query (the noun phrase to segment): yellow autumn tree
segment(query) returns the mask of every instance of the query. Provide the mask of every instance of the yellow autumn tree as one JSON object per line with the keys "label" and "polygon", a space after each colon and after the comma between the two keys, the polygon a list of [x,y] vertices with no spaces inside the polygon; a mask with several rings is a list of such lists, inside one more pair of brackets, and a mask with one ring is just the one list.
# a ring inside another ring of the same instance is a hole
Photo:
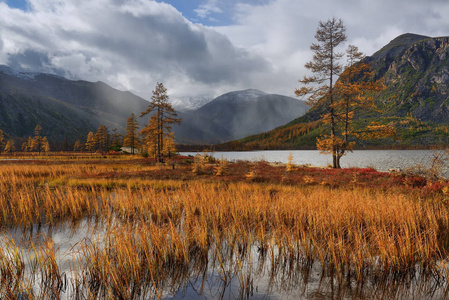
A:
{"label": "yellow autumn tree", "polygon": [[145,136],[146,144],[155,146],[155,157],[157,162],[163,162],[164,152],[166,148],[166,143],[169,144],[168,140],[174,139],[174,135],[172,133],[172,124],[180,124],[182,119],[177,118],[177,114],[170,103],[168,101],[169,97],[167,93],[167,90],[162,83],[157,83],[156,87],[151,98],[151,101],[146,111],[142,112],[141,117],[151,113],[152,114],[146,127],[141,130],[141,133]]}
{"label": "yellow autumn tree", "polygon": [[42,128],[40,124],[37,124],[34,130],[34,138],[32,139],[31,146],[31,150],[29,151],[36,151],[40,154],[43,149],[43,145]]}
{"label": "yellow autumn tree", "polygon": [[137,117],[136,117],[133,112],[127,120],[126,130],[126,134],[124,138],[123,145],[126,147],[130,147],[131,149],[131,153],[134,154],[139,142],[137,131],[139,127],[139,125],[137,121]]}
{"label": "yellow autumn tree", "polygon": [[[324,111],[321,115],[321,122],[330,126],[330,133],[317,138],[317,149],[326,154],[332,154],[333,158],[332,168],[340,168],[340,160],[343,155],[352,150],[355,144],[355,139],[370,139],[394,135],[395,130],[391,126],[376,124],[371,124],[365,128],[355,131],[353,127],[353,118],[357,110],[365,110],[376,109],[372,95],[376,92],[383,90],[385,85],[380,81],[374,81],[370,65],[365,62],[363,53],[359,52],[357,47],[350,45],[346,52],[348,63],[344,68],[337,62],[345,55],[334,50],[342,42],[346,40],[345,29],[341,20],[332,19],[325,23],[321,21],[315,37],[321,44],[312,44],[311,48],[315,53],[313,60],[305,65],[315,75],[299,81],[304,85],[294,92],[299,96],[308,95],[309,104],[313,107],[319,107]],[[334,85],[334,76],[339,76]],[[306,85],[314,85],[309,87]]]}
{"label": "yellow autumn tree", "polygon": [[83,150],[83,146],[82,142],[78,139],[77,139],[74,144],[74,146],[73,150],[76,151],[81,151]]}
{"label": "yellow autumn tree", "polygon": [[93,132],[89,132],[87,138],[85,145],[86,150],[90,152],[92,154],[94,151],[96,147],[96,143],[95,138]]}
{"label": "yellow autumn tree", "polygon": [[95,145],[100,152],[104,153],[108,151],[109,143],[109,134],[108,129],[105,125],[101,124],[100,124],[98,129],[94,136]]}
{"label": "yellow autumn tree", "polygon": [[382,125],[375,123],[370,124],[364,128],[353,129],[353,119],[357,111],[362,111],[377,110],[376,106],[372,95],[385,89],[385,87],[382,80],[374,80],[374,73],[371,69],[370,64],[366,63],[364,54],[354,45],[349,45],[346,52],[348,63],[338,80],[335,86],[337,96],[336,107],[341,125],[341,138],[337,142],[337,167],[340,168],[340,159],[348,151],[352,151],[355,144],[355,139],[375,139],[394,136],[396,132],[394,126]]}
{"label": "yellow autumn tree", "polygon": [[6,145],[4,151],[8,153],[11,153],[15,151],[15,144],[13,140],[8,140],[6,143]]}
{"label": "yellow autumn tree", "polygon": [[[363,53],[358,51],[356,46],[350,45],[346,51],[348,63],[344,69],[334,87],[335,99],[333,106],[336,120],[336,129],[333,135],[323,135],[317,139],[317,148],[323,153],[330,153],[334,155],[335,161],[334,168],[340,168],[340,158],[349,151],[352,151],[355,144],[354,138],[361,138],[363,133],[368,131],[372,133],[376,130],[377,137],[383,137],[391,135],[395,131],[387,126],[379,126],[375,127],[369,126],[367,128],[354,131],[353,126],[353,120],[355,112],[359,110],[368,111],[376,108],[372,95],[374,92],[381,91],[385,88],[382,82],[373,80],[373,73],[370,65],[365,62]],[[375,138],[374,134],[370,136],[366,135],[366,138]],[[324,120],[326,124],[326,118]]]}
{"label": "yellow autumn tree", "polygon": [[5,141],[4,134],[2,130],[0,130],[0,152],[2,151],[5,145]]}
{"label": "yellow autumn tree", "polygon": [[346,29],[341,19],[339,20],[333,18],[325,22],[319,22],[315,37],[318,42],[316,45],[314,42],[310,48],[314,53],[313,59],[304,66],[314,74],[311,76],[305,76],[300,82],[303,86],[295,91],[296,96],[307,96],[308,102],[312,107],[317,106],[323,107],[326,111],[321,115],[322,120],[330,125],[330,131],[329,135],[332,142],[331,147],[331,151],[333,158],[333,167],[338,168],[337,152],[338,153],[336,133],[337,127],[337,113],[335,109],[336,94],[334,87],[335,78],[340,74],[343,68],[339,61],[344,55],[344,53],[337,52],[337,48],[342,42],[346,41]]}
{"label": "yellow autumn tree", "polygon": [[45,151],[43,152],[48,153],[50,150],[50,145],[48,140],[46,136],[45,135],[42,139],[42,151]]}

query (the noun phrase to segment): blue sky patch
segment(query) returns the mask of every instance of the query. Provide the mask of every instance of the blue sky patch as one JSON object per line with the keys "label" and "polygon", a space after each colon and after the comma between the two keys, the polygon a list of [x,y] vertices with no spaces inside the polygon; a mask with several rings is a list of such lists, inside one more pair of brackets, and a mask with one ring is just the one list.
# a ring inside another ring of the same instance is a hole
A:
{"label": "blue sky patch", "polygon": [[274,0],[162,0],[156,0],[159,2],[163,2],[171,5],[184,15],[183,16],[192,22],[199,23],[209,26],[224,26],[234,24],[235,6],[239,4],[264,5]]}
{"label": "blue sky patch", "polygon": [[17,8],[25,11],[26,9],[27,11],[28,4],[26,0],[7,0],[5,1],[8,6],[13,8]]}

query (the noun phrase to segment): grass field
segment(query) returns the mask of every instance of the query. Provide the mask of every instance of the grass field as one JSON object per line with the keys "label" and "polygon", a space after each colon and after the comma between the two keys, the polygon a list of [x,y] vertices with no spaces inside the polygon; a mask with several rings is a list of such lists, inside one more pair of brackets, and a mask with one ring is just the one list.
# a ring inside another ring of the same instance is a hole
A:
{"label": "grass field", "polygon": [[[52,298],[101,299],[105,298],[128,299],[165,298],[193,285],[199,294],[205,293],[204,285],[208,278],[214,278],[215,298],[223,298],[231,283],[238,285],[233,298],[244,298],[253,293],[257,284],[266,286],[265,293],[271,294],[270,284],[277,287],[276,293],[301,290],[318,271],[320,280],[340,286],[352,286],[351,293],[357,293],[359,298],[383,298],[388,291],[398,296],[403,284],[418,283],[420,293],[436,292],[439,297],[447,293],[449,236],[448,182],[441,180],[432,180],[414,175],[382,173],[372,169],[346,169],[338,170],[288,166],[274,166],[264,162],[236,162],[216,161],[208,157],[178,157],[165,164],[156,164],[150,160],[129,156],[53,156],[0,161],[0,217],[2,229],[2,246],[0,252],[0,294],[7,299],[45,299]],[[88,234],[75,243],[68,253],[62,253],[49,233],[61,227],[75,235],[88,224]],[[410,297],[410,287],[403,290],[405,297]],[[269,282],[260,283],[261,273]]]}

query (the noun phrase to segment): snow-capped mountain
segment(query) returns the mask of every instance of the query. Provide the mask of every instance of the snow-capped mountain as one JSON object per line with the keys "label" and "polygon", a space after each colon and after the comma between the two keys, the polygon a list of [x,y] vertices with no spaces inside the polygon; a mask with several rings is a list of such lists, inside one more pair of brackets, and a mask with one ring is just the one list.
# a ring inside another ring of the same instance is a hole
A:
{"label": "snow-capped mountain", "polygon": [[213,100],[214,96],[200,96],[196,97],[170,97],[170,102],[175,110],[180,111],[185,111],[194,110],[199,108],[203,106],[209,102]]}

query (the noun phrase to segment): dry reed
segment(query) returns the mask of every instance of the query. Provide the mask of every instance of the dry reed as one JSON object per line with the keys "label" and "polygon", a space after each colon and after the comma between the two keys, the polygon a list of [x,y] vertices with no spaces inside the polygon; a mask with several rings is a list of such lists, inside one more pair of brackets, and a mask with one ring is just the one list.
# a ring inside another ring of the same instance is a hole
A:
{"label": "dry reed", "polygon": [[[175,293],[194,278],[204,277],[215,270],[225,287],[234,275],[238,278],[242,297],[252,291],[252,277],[257,270],[269,267],[271,279],[281,274],[294,281],[298,274],[319,263],[322,273],[341,282],[353,280],[358,283],[373,279],[383,282],[399,277],[416,275],[431,276],[437,281],[445,281],[449,273],[444,263],[449,250],[449,209],[443,202],[418,199],[409,195],[364,188],[334,189],[319,185],[301,187],[240,182],[236,183],[209,182],[205,180],[181,181],[160,181],[141,178],[123,180],[101,175],[151,167],[131,165],[127,168],[111,164],[8,165],[0,168],[0,216],[3,227],[31,227],[38,223],[55,224],[68,221],[75,223],[83,219],[92,219],[105,225],[105,233],[94,235],[80,245],[77,269],[80,273],[72,283],[72,290],[78,294],[96,298],[108,297],[134,299]],[[9,242],[10,252],[0,251],[0,268],[3,292],[12,295],[29,292],[32,281],[26,278],[19,248]],[[55,257],[51,244],[34,252],[39,261],[36,265],[42,281],[41,295],[58,298],[68,285]],[[252,261],[259,261],[253,268]]]}

